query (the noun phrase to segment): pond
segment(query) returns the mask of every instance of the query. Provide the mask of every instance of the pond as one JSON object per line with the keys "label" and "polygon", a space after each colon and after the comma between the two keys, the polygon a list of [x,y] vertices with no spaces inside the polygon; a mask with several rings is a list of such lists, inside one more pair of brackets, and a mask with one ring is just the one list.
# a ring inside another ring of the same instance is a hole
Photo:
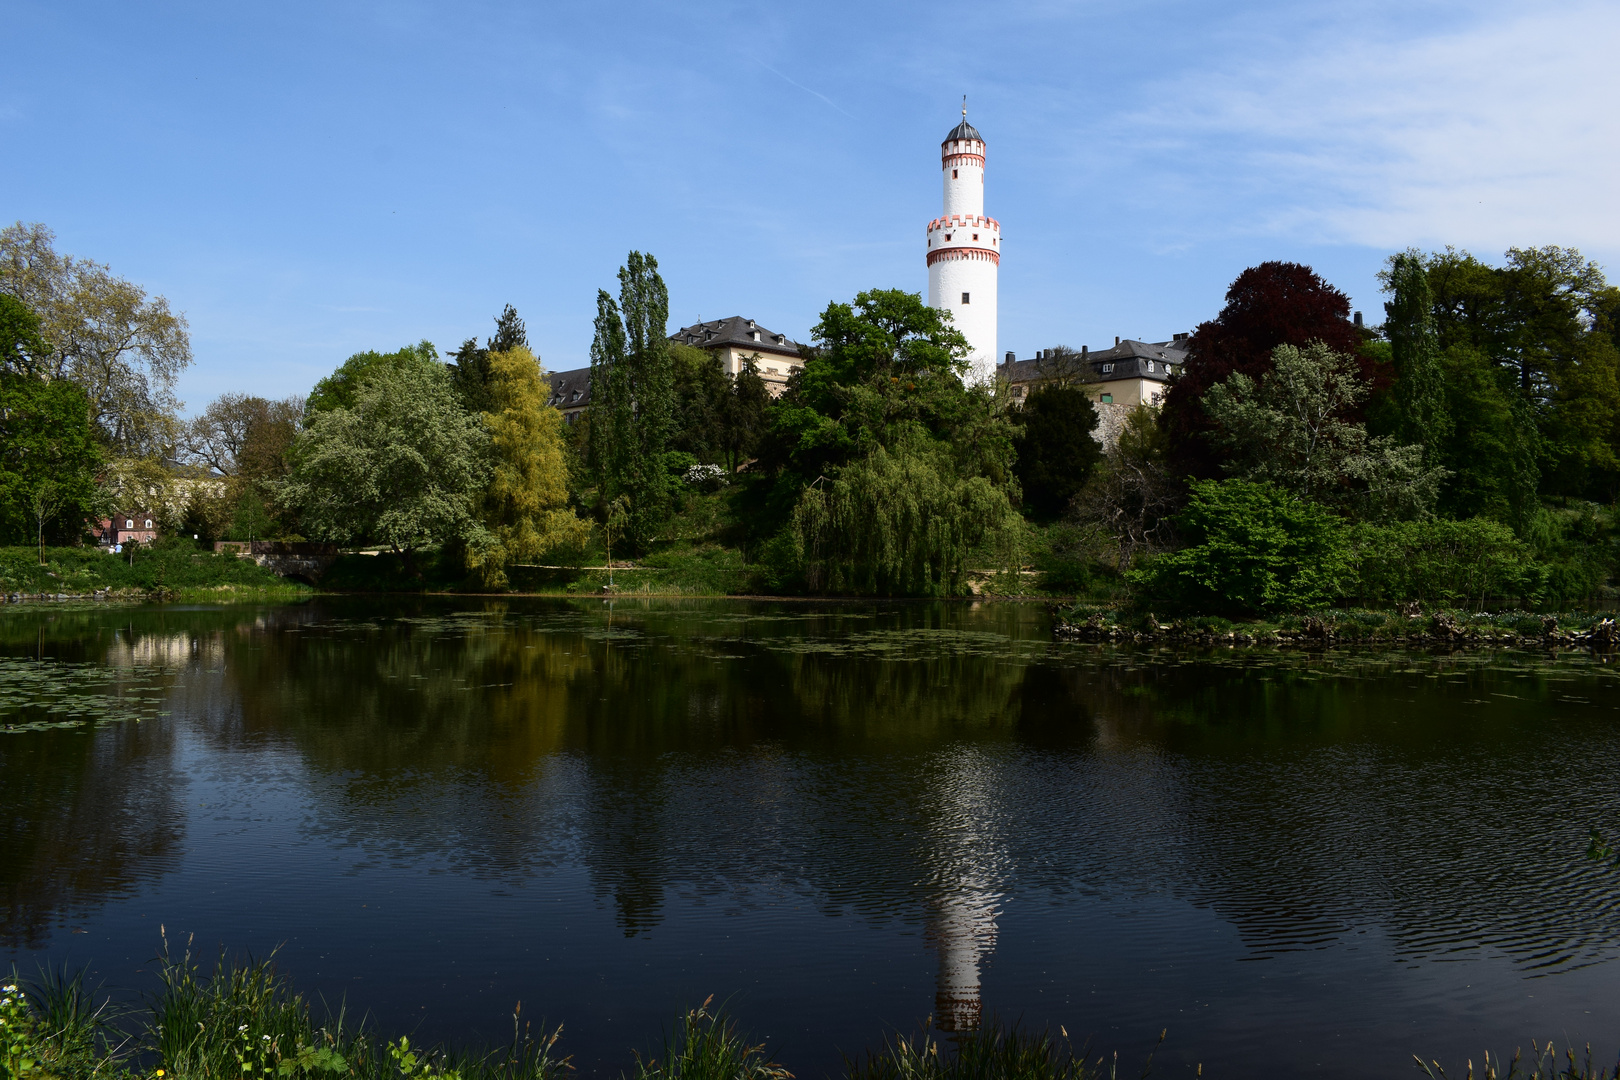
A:
{"label": "pond", "polygon": [[161,934],[200,953],[273,950],[301,989],[423,1039],[504,1036],[513,1010],[565,1024],[562,1046],[582,1075],[618,1076],[679,1012],[714,994],[800,1078],[836,1074],[842,1059],[925,1021],[959,1029],[990,1018],[1065,1029],[1134,1067],[1167,1027],[1155,1074],[1360,1076],[1410,1070],[1412,1052],[1451,1062],[1548,1038],[1590,1042],[1612,1061],[1620,1040],[1620,870],[1585,858],[1588,829],[1620,830],[1620,682],[1612,665],[1589,653],[1172,651],[1053,642],[1045,608],[1020,605],[326,598],[287,607],[15,607],[0,621],[0,795],[8,812],[0,852],[5,954],[26,976],[40,962],[86,965],[110,986],[148,991]]}

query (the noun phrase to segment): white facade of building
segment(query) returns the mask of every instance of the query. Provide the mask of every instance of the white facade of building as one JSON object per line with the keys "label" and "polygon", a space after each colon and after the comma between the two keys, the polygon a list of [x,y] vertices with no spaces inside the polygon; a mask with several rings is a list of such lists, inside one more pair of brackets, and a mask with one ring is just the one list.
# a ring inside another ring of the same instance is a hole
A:
{"label": "white facade of building", "polygon": [[965,107],[962,121],[942,142],[943,214],[928,224],[926,254],[929,276],[928,305],[952,312],[954,324],[968,338],[973,378],[984,382],[993,377],[997,362],[997,279],[1001,241],[999,221],[984,215],[985,142],[979,132],[967,123]]}

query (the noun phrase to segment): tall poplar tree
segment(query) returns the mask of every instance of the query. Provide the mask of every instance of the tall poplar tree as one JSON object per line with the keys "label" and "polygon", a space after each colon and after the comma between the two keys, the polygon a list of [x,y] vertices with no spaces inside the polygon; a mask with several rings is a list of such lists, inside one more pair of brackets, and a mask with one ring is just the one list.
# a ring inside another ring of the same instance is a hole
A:
{"label": "tall poplar tree", "polygon": [[1385,287],[1393,298],[1385,303],[1386,314],[1385,333],[1391,344],[1396,380],[1392,395],[1397,417],[1397,436],[1401,442],[1424,446],[1426,460],[1437,461],[1453,427],[1447,408],[1440,359],[1439,337],[1434,315],[1434,300],[1421,255],[1409,251],[1391,257]]}
{"label": "tall poplar tree", "polygon": [[673,366],[667,334],[668,294],[653,257],[633,250],[619,272],[620,294],[617,305],[609,294],[599,289],[595,336],[591,351],[591,396],[588,452],[603,506],[622,495],[630,498],[628,537],[643,548],[669,514],[670,484],[665,463],[674,412]]}

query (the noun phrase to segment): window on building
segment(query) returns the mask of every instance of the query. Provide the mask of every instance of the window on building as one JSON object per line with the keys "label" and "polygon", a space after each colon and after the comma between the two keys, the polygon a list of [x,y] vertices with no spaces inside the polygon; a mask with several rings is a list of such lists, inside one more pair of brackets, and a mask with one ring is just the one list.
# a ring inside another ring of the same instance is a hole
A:
{"label": "window on building", "polygon": [[972,239],[976,242],[979,238],[979,234],[975,233],[972,235]]}
{"label": "window on building", "polygon": [[1101,372],[1105,374],[1112,373],[1114,369],[1114,363],[1105,363],[1101,365]]}
{"label": "window on building", "polygon": [[952,173],[953,179],[958,179],[958,170],[953,168]]}
{"label": "window on building", "polygon": [[126,519],[126,523],[125,527],[128,529],[134,529],[134,523],[133,519]]}
{"label": "window on building", "polygon": [[153,526],[152,521],[148,518],[144,523],[144,528],[150,530]]}
{"label": "window on building", "polygon": [[1101,403],[1112,404],[1113,400],[1112,394],[1108,393],[1101,394]]}
{"label": "window on building", "polygon": [[1147,369],[1149,373],[1154,373],[1156,370],[1154,361],[1149,361],[1147,364]]}
{"label": "window on building", "polygon": [[943,238],[948,242],[952,239],[952,234],[948,233]]}
{"label": "window on building", "polygon": [[963,292],[961,295],[961,304],[968,304],[970,301],[970,292]]}

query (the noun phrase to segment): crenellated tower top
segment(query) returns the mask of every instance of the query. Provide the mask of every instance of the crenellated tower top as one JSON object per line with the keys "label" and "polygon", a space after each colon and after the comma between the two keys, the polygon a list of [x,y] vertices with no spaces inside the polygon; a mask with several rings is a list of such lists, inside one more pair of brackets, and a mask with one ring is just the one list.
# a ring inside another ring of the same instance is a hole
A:
{"label": "crenellated tower top", "polygon": [[982,216],[984,211],[984,182],[986,146],[983,136],[967,121],[965,97],[961,123],[949,133],[941,144],[944,191],[944,215]]}

